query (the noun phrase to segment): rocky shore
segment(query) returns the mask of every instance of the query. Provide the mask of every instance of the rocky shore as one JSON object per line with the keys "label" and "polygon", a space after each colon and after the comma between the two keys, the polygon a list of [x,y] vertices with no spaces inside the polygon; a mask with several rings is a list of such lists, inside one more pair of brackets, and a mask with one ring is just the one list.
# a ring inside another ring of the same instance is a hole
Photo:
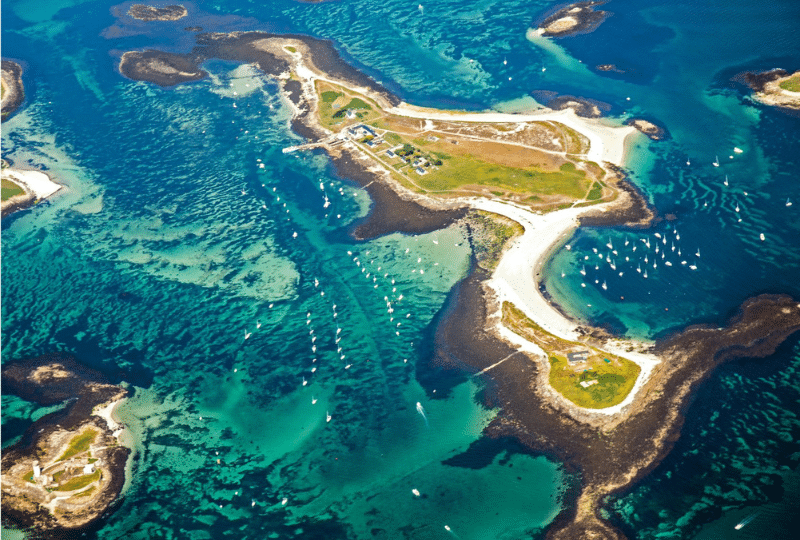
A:
{"label": "rocky shore", "polygon": [[665,139],[667,135],[666,129],[647,120],[639,118],[631,118],[625,124],[632,126],[647,136],[652,140],[656,140],[656,141]]}
{"label": "rocky shore", "polygon": [[794,114],[800,114],[800,72],[790,73],[783,69],[775,69],[764,72],[746,72],[738,75],[733,79],[747,85],[754,91],[753,98],[758,102],[766,105],[773,106]]}
{"label": "rocky shore", "polygon": [[178,20],[188,15],[188,11],[183,5],[170,5],[162,8],[141,4],[135,4],[130,7],[127,14],[131,17],[135,19],[148,22],[151,21],[173,21]]}
{"label": "rocky shore", "polygon": [[16,110],[20,106],[24,99],[24,90],[22,80],[22,67],[18,64],[12,61],[6,60],[2,60],[2,84],[3,90],[2,105],[1,109],[2,113],[2,119],[4,120]]}
{"label": "rocky shore", "polygon": [[548,37],[563,37],[590,32],[596,29],[611,13],[604,11],[596,11],[595,8],[606,3],[605,1],[587,1],[571,4],[545,17],[538,26],[541,35]]}
{"label": "rocky shore", "polygon": [[72,538],[99,518],[114,504],[124,484],[126,463],[129,450],[118,443],[122,428],[111,417],[112,407],[127,395],[126,389],[108,383],[101,374],[80,364],[68,355],[57,353],[7,365],[2,371],[3,391],[44,406],[67,402],[63,409],[43,417],[30,426],[18,443],[4,450],[2,458],[2,516],[4,523],[51,538]]}

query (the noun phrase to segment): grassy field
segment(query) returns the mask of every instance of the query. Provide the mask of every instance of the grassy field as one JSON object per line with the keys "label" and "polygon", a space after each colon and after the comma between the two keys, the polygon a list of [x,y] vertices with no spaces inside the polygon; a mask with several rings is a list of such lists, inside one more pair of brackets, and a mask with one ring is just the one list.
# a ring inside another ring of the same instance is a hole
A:
{"label": "grassy field", "polygon": [[778,84],[781,89],[793,92],[800,92],[800,74],[796,74]]}
{"label": "grassy field", "polygon": [[[518,308],[507,302],[503,303],[503,323],[521,336],[535,343],[545,351],[551,364],[549,384],[564,397],[578,406],[594,409],[604,408],[619,404],[631,391],[640,372],[640,367],[629,360],[605,353],[582,343],[567,341],[548,333],[529,319]],[[567,358],[567,353],[581,351],[589,351],[588,359],[580,364],[570,365]],[[586,389],[580,382],[599,381]]]}
{"label": "grassy field", "polygon": [[93,473],[88,475],[84,475],[71,479],[55,488],[56,491],[71,491],[83,488],[100,479],[101,475],[101,471],[98,470]]}
{"label": "grassy field", "polygon": [[[326,127],[333,130],[341,129],[350,124],[374,121],[380,115],[380,111],[376,105],[361,97],[347,92],[341,88],[327,83],[317,82],[317,90],[320,96],[319,109],[320,122]],[[348,119],[345,112],[350,109],[356,111],[356,118]]]}
{"label": "grassy field", "polygon": [[73,437],[64,453],[62,455],[57,461],[62,461],[80,453],[84,452],[89,449],[89,447],[94,440],[97,434],[97,431],[93,429],[87,429],[86,431]]}
{"label": "grassy field", "polygon": [[[600,180],[606,172],[594,163],[583,163],[561,153],[542,150],[536,145],[544,135],[548,142],[557,137],[568,152],[582,153],[588,150],[588,140],[576,131],[557,123],[537,124],[517,140],[504,142],[492,135],[494,124],[461,124],[457,122],[438,122],[439,130],[426,120],[387,114],[373,101],[344,87],[318,80],[315,85],[319,96],[318,114],[321,124],[333,131],[340,131],[353,124],[364,123],[377,129],[379,146],[362,149],[387,168],[403,186],[421,193],[452,196],[475,195],[494,196],[530,206],[536,210],[549,211],[583,201],[600,201],[606,193]],[[396,157],[385,154],[388,148],[395,148]],[[354,111],[357,118],[347,119],[346,111]]]}
{"label": "grassy field", "polygon": [[11,181],[6,179],[2,179],[2,185],[0,191],[2,201],[5,201],[17,195],[25,193],[24,191],[20,186],[15,183]]}

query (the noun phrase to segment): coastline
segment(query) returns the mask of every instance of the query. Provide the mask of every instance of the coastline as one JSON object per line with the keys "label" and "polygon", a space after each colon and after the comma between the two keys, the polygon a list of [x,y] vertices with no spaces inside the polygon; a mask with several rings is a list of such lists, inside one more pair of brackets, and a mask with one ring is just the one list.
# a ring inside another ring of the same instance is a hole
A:
{"label": "coastline", "polygon": [[2,178],[10,180],[24,189],[24,194],[17,195],[7,200],[2,202],[2,218],[14,212],[28,208],[38,202],[51,196],[65,187],[52,181],[48,174],[41,171],[33,170],[25,170],[14,167],[7,167],[2,170]]}
{"label": "coastline", "polygon": [[[338,73],[352,73],[353,69],[340,59],[328,42],[302,37],[252,33],[203,37],[204,55],[257,63],[264,72],[277,78],[295,109],[292,128],[312,141],[306,148],[323,147],[334,161],[348,151],[349,158],[337,165],[348,175],[360,169],[367,186],[383,183],[388,174],[359,160],[356,147],[323,140],[333,134],[315,122],[315,80],[330,81],[363,94],[397,115],[430,120],[493,122],[557,121],[584,135],[590,142],[589,152],[581,156],[616,174],[617,198],[604,204],[572,207],[541,215],[509,203],[486,199],[450,199],[449,204],[482,209],[509,217],[523,226],[524,234],[512,242],[492,274],[474,265],[469,275],[453,290],[436,331],[432,363],[447,368],[456,368],[482,377],[487,383],[486,399],[503,410],[484,432],[491,437],[516,437],[532,450],[553,456],[573,471],[581,471],[581,486],[574,501],[547,529],[547,538],[623,538],[622,533],[605,522],[598,512],[607,496],[626,488],[651,471],[670,450],[676,440],[693,391],[725,358],[767,355],[792,332],[800,329],[800,311],[795,300],[784,296],[763,296],[748,300],[725,328],[693,327],[655,344],[612,339],[600,329],[582,326],[554,307],[540,290],[535,276],[552,252],[576,227],[589,225],[645,227],[657,217],[638,191],[617,174],[625,159],[629,136],[638,132],[633,128],[612,128],[597,121],[579,118],[571,111],[546,111],[525,115],[431,111],[400,102],[375,83],[360,78],[338,77]],[[642,369],[633,389],[621,403],[604,411],[577,407],[556,393],[548,383],[548,364],[537,347],[498,323],[503,300],[512,300],[530,319],[557,336],[580,341],[635,361]],[[402,227],[402,219],[380,225],[385,208],[441,207],[442,201],[406,191],[390,180],[383,188],[398,191],[393,203],[381,206],[376,200],[369,220],[377,224],[371,234],[378,235]]]}
{"label": "coastline", "polygon": [[[79,363],[71,356],[61,353],[53,353],[3,366],[2,383],[7,390],[25,400],[47,406],[67,401],[67,406],[36,421],[27,429],[20,441],[3,451],[3,519],[24,530],[33,530],[50,538],[71,538],[90,527],[116,502],[125,482],[125,469],[131,449],[121,444],[122,426],[112,418],[114,408],[128,397],[128,389],[108,383],[100,373]],[[82,449],[75,442],[91,433]],[[41,473],[37,478],[35,470],[37,464],[41,464]],[[33,479],[24,475],[34,467]]]}

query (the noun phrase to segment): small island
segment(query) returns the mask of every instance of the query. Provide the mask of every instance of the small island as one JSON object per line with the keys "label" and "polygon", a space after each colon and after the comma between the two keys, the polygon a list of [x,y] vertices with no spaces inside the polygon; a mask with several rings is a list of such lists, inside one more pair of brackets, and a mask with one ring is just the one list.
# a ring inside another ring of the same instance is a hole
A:
{"label": "small island", "polygon": [[759,73],[746,72],[740,76],[744,83],[754,90],[753,99],[762,104],[772,106],[791,111],[800,111],[800,71],[791,74],[782,68]]}
{"label": "small island", "polygon": [[162,8],[141,4],[134,4],[129,8],[128,15],[132,18],[143,21],[176,21],[188,15],[188,11],[183,5],[170,5]]}
{"label": "small island", "polygon": [[546,17],[538,26],[537,33],[546,37],[564,37],[594,31],[611,13],[604,11],[595,11],[595,7],[607,3],[603,1],[585,1],[569,5]]}
{"label": "small island", "polygon": [[145,51],[132,51],[126,52],[122,55],[119,67],[120,72],[127,77],[134,80],[145,80],[163,86],[170,86],[181,83],[199,80],[207,77],[208,73],[197,67],[197,63],[190,56],[167,53],[159,51],[149,50]]}
{"label": "small island", "polygon": [[128,393],[125,389],[105,382],[100,374],[79,364],[67,355],[53,354],[9,365],[3,369],[2,380],[4,390],[41,405],[54,405],[66,401],[66,408],[39,419],[29,428],[20,442],[4,450],[2,458],[2,518],[18,527],[39,532],[81,530],[99,518],[118,497],[124,482],[124,472],[129,450],[118,442],[124,428],[111,418],[113,409]]}
{"label": "small island", "polygon": [[0,81],[2,86],[1,95],[0,99],[2,104],[2,120],[4,120],[14,112],[21,104],[24,99],[24,90],[22,80],[22,69],[20,65],[12,61],[6,60],[2,60],[2,77]]}
{"label": "small island", "polygon": [[653,140],[657,141],[665,138],[667,133],[665,129],[647,120],[639,118],[631,118],[625,123],[635,128]]}

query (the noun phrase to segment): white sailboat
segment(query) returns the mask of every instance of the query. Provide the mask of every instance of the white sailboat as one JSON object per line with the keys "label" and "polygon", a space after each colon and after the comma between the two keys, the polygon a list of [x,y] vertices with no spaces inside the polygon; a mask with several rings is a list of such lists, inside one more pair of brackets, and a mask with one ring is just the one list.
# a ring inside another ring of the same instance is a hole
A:
{"label": "white sailboat", "polygon": [[715,167],[719,167],[720,165],[718,157],[719,156],[715,156],[715,161],[713,162],[713,166]]}

